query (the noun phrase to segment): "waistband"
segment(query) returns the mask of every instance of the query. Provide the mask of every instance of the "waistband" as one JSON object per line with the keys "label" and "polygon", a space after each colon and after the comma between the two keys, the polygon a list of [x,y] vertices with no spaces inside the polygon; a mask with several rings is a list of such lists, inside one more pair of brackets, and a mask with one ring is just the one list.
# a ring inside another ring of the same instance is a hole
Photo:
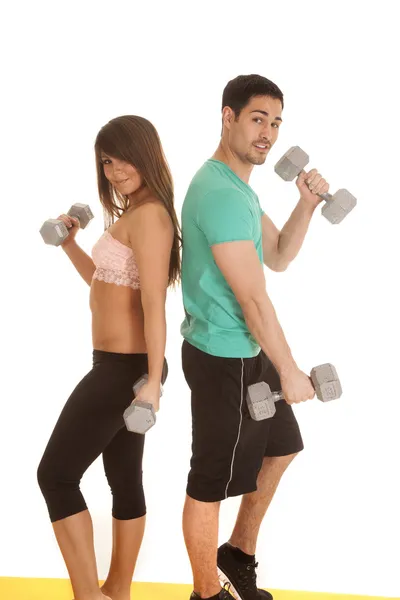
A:
{"label": "waistband", "polygon": [[[104,364],[121,364],[129,366],[134,366],[143,368],[143,373],[147,371],[148,363],[148,353],[134,353],[130,354],[111,352],[93,349],[93,365]],[[162,377],[163,384],[168,375],[168,364],[166,358],[164,358],[164,363]]]}
{"label": "waistband", "polygon": [[94,349],[92,354],[93,358],[93,363],[96,364],[100,363],[121,362],[131,364],[137,362],[146,362],[148,357],[147,353],[123,353],[111,352],[99,350]]}

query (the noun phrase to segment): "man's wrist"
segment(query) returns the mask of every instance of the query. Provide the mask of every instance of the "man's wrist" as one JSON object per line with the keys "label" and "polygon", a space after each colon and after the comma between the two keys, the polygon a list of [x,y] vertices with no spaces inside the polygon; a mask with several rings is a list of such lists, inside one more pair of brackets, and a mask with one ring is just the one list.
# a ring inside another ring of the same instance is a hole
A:
{"label": "man's wrist", "polygon": [[312,204],[306,199],[301,196],[300,195],[299,204],[299,205],[304,212],[305,213],[310,216],[312,216],[317,206],[320,201],[319,196],[316,196],[316,205]]}
{"label": "man's wrist", "polygon": [[277,369],[278,373],[281,379],[286,379],[290,378],[293,373],[297,371],[298,371],[298,367],[294,360],[277,367]]}

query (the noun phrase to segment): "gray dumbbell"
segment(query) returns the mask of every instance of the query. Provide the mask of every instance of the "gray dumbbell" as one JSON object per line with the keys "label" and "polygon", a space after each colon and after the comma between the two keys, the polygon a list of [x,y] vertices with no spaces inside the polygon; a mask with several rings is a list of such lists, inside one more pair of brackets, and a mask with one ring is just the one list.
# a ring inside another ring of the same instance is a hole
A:
{"label": "gray dumbbell", "polygon": [[[50,245],[57,246],[61,245],[69,235],[69,229],[67,228],[62,220],[54,219],[49,219],[41,226],[40,233],[45,243]],[[73,204],[67,214],[78,219],[81,229],[85,229],[88,224],[94,217],[93,213],[88,205],[80,203]]]}
{"label": "gray dumbbell", "polygon": [[[248,387],[247,396],[247,402],[250,414],[253,420],[259,421],[273,417],[276,411],[275,402],[280,400],[284,400],[283,392],[272,392],[269,385],[265,382],[259,382]],[[312,368],[310,376],[318,399],[323,402],[327,402],[339,398],[342,394],[342,388],[335,367],[328,363]]]}
{"label": "gray dumbbell", "polygon": [[[156,414],[153,405],[150,403],[134,400],[132,404],[125,410],[123,415],[127,429],[132,432],[141,434],[145,434],[149,429],[155,425],[156,419]],[[134,383],[133,390],[136,398],[141,388],[148,380],[148,375],[144,374]],[[163,393],[163,388],[161,385],[160,394],[160,398]]]}
{"label": "gray dumbbell", "polygon": [[[326,193],[318,195],[327,202],[322,208],[322,215],[333,224],[338,224],[346,217],[357,204],[356,198],[349,192],[345,189],[340,189],[333,195]],[[286,181],[292,181],[302,172],[309,161],[309,157],[300,147],[296,146],[288,150],[275,166],[275,171],[280,177]]]}

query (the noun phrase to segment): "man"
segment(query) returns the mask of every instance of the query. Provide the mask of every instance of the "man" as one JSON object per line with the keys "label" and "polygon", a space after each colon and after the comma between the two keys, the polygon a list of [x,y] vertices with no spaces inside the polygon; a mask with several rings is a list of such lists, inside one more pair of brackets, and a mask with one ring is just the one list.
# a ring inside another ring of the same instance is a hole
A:
{"label": "man", "polygon": [[[290,405],[313,398],[315,393],[309,378],[295,363],[266,290],[263,264],[275,271],[284,271],[300,250],[315,208],[321,200],[316,194],[328,192],[329,186],[316,170],[301,174],[296,182],[301,198],[281,232],[261,209],[257,196],[248,183],[254,165],[262,165],[277,139],[282,120],[283,94],[275,84],[260,75],[240,76],[229,82],[223,93],[222,114],[223,127],[220,145],[215,153],[196,174],[189,187],[182,210],[183,250],[182,288],[186,317],[181,328],[183,337],[182,358],[185,377],[192,393],[193,449],[183,520],[184,536],[194,575],[193,600],[230,598],[227,588],[240,600],[255,600],[272,597],[268,592],[257,589],[255,552],[258,533],[263,518],[284,472],[303,445],[298,425]],[[286,400],[276,403],[276,415],[271,419],[257,422],[251,419],[246,403],[246,386],[265,380],[273,390],[283,390]],[[244,495],[231,540],[218,549],[218,523],[220,503],[226,497]],[[222,590],[217,574],[216,563],[226,588]]]}

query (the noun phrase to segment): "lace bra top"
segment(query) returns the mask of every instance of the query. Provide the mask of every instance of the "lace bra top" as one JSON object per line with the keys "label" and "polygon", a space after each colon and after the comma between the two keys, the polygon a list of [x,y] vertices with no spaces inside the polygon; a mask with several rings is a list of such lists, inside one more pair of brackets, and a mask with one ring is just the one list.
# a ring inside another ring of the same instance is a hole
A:
{"label": "lace bra top", "polygon": [[132,249],[117,240],[106,230],[92,249],[92,257],[96,267],[93,278],[107,283],[112,283],[116,285],[128,286],[134,289],[140,289],[140,282],[138,269]]}

